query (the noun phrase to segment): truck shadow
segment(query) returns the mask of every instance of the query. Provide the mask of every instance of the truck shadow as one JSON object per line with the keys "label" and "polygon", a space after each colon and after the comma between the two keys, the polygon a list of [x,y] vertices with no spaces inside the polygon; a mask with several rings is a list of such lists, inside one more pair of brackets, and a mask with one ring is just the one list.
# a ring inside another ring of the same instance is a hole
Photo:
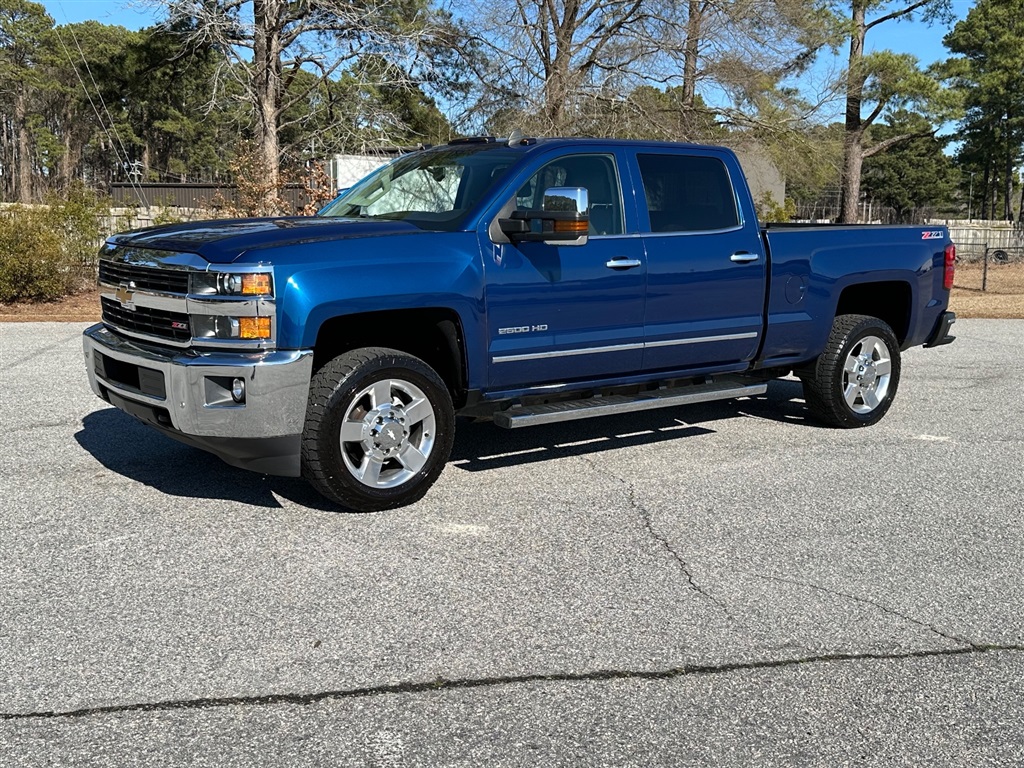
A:
{"label": "truck shadow", "polygon": [[[799,381],[772,381],[766,395],[737,401],[727,401],[540,426],[519,430],[502,430],[489,423],[460,423],[449,466],[470,472],[549,461],[565,457],[590,455],[614,448],[693,438],[716,433],[711,425],[721,420],[752,417],[816,427],[807,417]],[[261,475],[229,466],[211,454],[174,441],[115,408],[103,408],[85,416],[75,438],[79,445],[110,471],[172,496],[202,499],[230,500],[266,508],[282,508],[279,497],[308,508],[334,512],[350,512],[318,495],[303,479]]]}
{"label": "truck shadow", "polygon": [[278,495],[303,506],[325,511],[340,511],[344,509],[323,498],[302,479],[262,475],[230,466],[211,454],[178,442],[114,408],[104,408],[86,415],[82,421],[83,428],[75,434],[76,441],[108,470],[172,496],[202,499],[230,500],[265,508],[281,508]]}
{"label": "truck shadow", "polygon": [[460,423],[450,465],[471,472],[547,461],[565,457],[589,455],[621,447],[646,445],[716,433],[710,425],[717,421],[744,416],[817,427],[808,417],[803,401],[802,387],[798,381],[779,380],[770,382],[766,395],[740,400],[725,401],[559,423],[514,430],[502,430],[487,422]]}

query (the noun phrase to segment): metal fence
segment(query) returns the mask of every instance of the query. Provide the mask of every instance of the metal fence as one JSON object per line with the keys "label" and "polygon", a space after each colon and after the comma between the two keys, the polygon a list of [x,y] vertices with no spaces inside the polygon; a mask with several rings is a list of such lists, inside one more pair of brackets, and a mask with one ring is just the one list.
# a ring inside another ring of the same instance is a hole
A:
{"label": "metal fence", "polygon": [[955,286],[966,290],[999,294],[1024,294],[1024,229],[1021,222],[992,221],[930,220],[929,224],[942,224],[947,226],[951,237],[957,248],[957,266]]}
{"label": "metal fence", "polygon": [[1005,294],[1024,294],[1024,246],[992,246],[988,244],[972,244],[964,246],[957,245],[957,263],[955,287],[978,291]]}
{"label": "metal fence", "polygon": [[[129,206],[194,209],[212,209],[223,203],[238,204],[238,191],[236,187],[228,185],[206,184],[136,183],[113,183],[110,190],[112,198],[116,206]],[[298,184],[290,184],[283,187],[278,196],[290,205],[296,212],[309,202],[305,188]]]}

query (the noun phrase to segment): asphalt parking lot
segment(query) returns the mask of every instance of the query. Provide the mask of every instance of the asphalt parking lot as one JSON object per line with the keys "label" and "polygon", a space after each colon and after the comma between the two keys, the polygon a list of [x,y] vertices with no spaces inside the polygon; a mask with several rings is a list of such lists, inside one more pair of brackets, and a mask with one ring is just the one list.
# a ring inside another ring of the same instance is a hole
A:
{"label": "asphalt parking lot", "polygon": [[77,324],[0,324],[0,762],[4,765],[425,765],[1024,765],[1024,404],[1024,320],[958,322],[955,345],[906,353],[900,393],[887,419],[871,429],[838,432],[807,422],[796,382],[775,382],[767,397],[507,432],[486,424],[461,424],[451,463],[422,503],[387,513],[351,514],[332,508],[300,481],[249,474],[156,434],[95,398],[87,386]]}

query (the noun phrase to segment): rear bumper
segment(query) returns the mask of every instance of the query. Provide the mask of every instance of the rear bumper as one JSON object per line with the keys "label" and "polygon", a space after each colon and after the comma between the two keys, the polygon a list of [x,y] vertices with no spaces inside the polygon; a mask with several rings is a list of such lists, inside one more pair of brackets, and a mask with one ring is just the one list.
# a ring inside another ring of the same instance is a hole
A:
{"label": "rear bumper", "polygon": [[936,323],[935,327],[923,346],[926,348],[936,347],[951,343],[956,338],[948,333],[956,320],[955,312],[946,311],[941,314]]}
{"label": "rear bumper", "polygon": [[[98,396],[176,439],[211,452],[232,465],[270,474],[297,476],[300,472],[299,450],[312,366],[311,350],[200,353],[158,347],[126,339],[98,324],[84,330],[83,345],[90,386]],[[237,404],[230,395],[231,382],[237,378],[245,381],[245,401]]]}

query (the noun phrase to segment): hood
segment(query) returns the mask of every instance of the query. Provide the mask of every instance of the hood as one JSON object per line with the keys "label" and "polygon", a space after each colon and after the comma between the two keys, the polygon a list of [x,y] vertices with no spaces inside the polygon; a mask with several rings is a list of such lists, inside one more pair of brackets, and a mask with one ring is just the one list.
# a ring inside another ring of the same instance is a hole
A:
{"label": "hood", "polygon": [[402,221],[396,221],[303,217],[277,217],[194,222],[153,227],[114,235],[107,241],[122,247],[138,247],[199,254],[211,263],[230,263],[247,251],[300,243],[388,235],[421,233],[423,230]]}

